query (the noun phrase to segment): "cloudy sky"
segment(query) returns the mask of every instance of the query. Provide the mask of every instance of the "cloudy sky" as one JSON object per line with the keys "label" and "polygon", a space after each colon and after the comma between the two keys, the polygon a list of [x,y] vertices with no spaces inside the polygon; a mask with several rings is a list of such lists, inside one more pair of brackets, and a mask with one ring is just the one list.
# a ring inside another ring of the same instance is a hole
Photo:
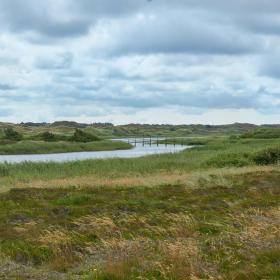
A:
{"label": "cloudy sky", "polygon": [[280,123],[280,0],[274,0],[103,0],[0,0],[0,121],[38,121],[73,120],[81,122],[146,123],[203,123],[216,124],[238,122],[265,123]]}

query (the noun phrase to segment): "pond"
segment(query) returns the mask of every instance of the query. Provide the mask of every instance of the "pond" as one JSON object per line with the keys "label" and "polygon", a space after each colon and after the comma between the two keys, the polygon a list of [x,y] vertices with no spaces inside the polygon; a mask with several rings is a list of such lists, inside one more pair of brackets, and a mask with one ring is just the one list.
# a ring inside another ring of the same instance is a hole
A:
{"label": "pond", "polygon": [[[63,162],[81,160],[95,159],[118,158],[135,158],[144,156],[148,155],[168,153],[174,153],[179,152],[186,149],[191,148],[191,146],[181,145],[150,144],[152,145],[146,144],[144,145],[140,142],[135,145],[133,149],[127,150],[102,151],[82,152],[65,153],[53,154],[43,154],[21,155],[0,155],[0,163],[19,163],[28,161],[29,162]],[[127,139],[120,139],[123,141],[127,141]]]}

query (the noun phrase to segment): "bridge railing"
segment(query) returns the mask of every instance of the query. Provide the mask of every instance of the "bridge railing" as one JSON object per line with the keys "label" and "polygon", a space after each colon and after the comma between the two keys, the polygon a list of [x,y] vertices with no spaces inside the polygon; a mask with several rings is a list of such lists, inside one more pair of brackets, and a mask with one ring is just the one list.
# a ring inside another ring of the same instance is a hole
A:
{"label": "bridge railing", "polygon": [[168,145],[174,145],[174,147],[177,145],[182,145],[183,147],[183,141],[180,142],[182,143],[178,143],[176,138],[164,138],[156,136],[155,137],[151,136],[152,137],[147,137],[143,136],[142,138],[138,137],[131,137],[127,138],[127,142],[135,146],[138,144],[142,144],[142,146],[144,146],[149,145],[147,146],[157,145],[155,146],[163,145],[167,146]]}

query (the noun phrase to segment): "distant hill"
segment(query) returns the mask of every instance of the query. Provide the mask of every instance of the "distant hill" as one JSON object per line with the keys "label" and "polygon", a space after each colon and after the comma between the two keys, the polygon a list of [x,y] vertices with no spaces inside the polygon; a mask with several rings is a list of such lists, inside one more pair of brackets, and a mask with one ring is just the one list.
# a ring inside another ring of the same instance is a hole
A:
{"label": "distant hill", "polygon": [[32,127],[37,127],[50,125],[48,123],[44,122],[37,123],[29,122],[23,123],[25,122],[21,122],[20,124],[21,126]]}
{"label": "distant hill", "polygon": [[76,129],[80,129],[98,136],[99,137],[111,137],[156,136],[184,137],[193,136],[218,135],[243,135],[248,136],[254,134],[254,131],[261,129],[261,131],[265,133],[262,129],[275,129],[280,128],[280,124],[273,124],[257,125],[246,123],[237,123],[225,125],[210,125],[192,124],[188,125],[156,124],[137,124],[133,123],[124,125],[114,125],[111,123],[91,123],[93,124],[80,123],[72,121],[57,121],[53,123],[37,123],[29,122],[17,124],[7,123],[0,123],[0,135],[3,130],[8,127],[11,127],[22,133],[26,133],[32,135],[46,132],[46,131],[58,134],[68,135],[72,135]]}
{"label": "distant hill", "polygon": [[88,126],[88,124],[74,122],[72,121],[57,121],[49,125],[53,127],[62,126],[77,128],[84,128]]}

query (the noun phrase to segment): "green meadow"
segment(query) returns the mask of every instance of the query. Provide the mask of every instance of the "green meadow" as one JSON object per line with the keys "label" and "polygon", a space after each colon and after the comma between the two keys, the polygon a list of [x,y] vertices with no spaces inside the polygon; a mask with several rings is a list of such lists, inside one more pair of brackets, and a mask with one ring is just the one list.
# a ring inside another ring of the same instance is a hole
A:
{"label": "green meadow", "polygon": [[0,164],[0,279],[61,279],[108,280],[153,279],[157,280],[212,279],[254,279],[280,279],[280,166],[280,139],[276,137],[261,137],[257,133],[248,135],[191,137],[169,139],[170,143],[194,145],[192,149],[175,154],[164,154],[132,159],[114,159],[92,160],[62,163],[38,163]]}

